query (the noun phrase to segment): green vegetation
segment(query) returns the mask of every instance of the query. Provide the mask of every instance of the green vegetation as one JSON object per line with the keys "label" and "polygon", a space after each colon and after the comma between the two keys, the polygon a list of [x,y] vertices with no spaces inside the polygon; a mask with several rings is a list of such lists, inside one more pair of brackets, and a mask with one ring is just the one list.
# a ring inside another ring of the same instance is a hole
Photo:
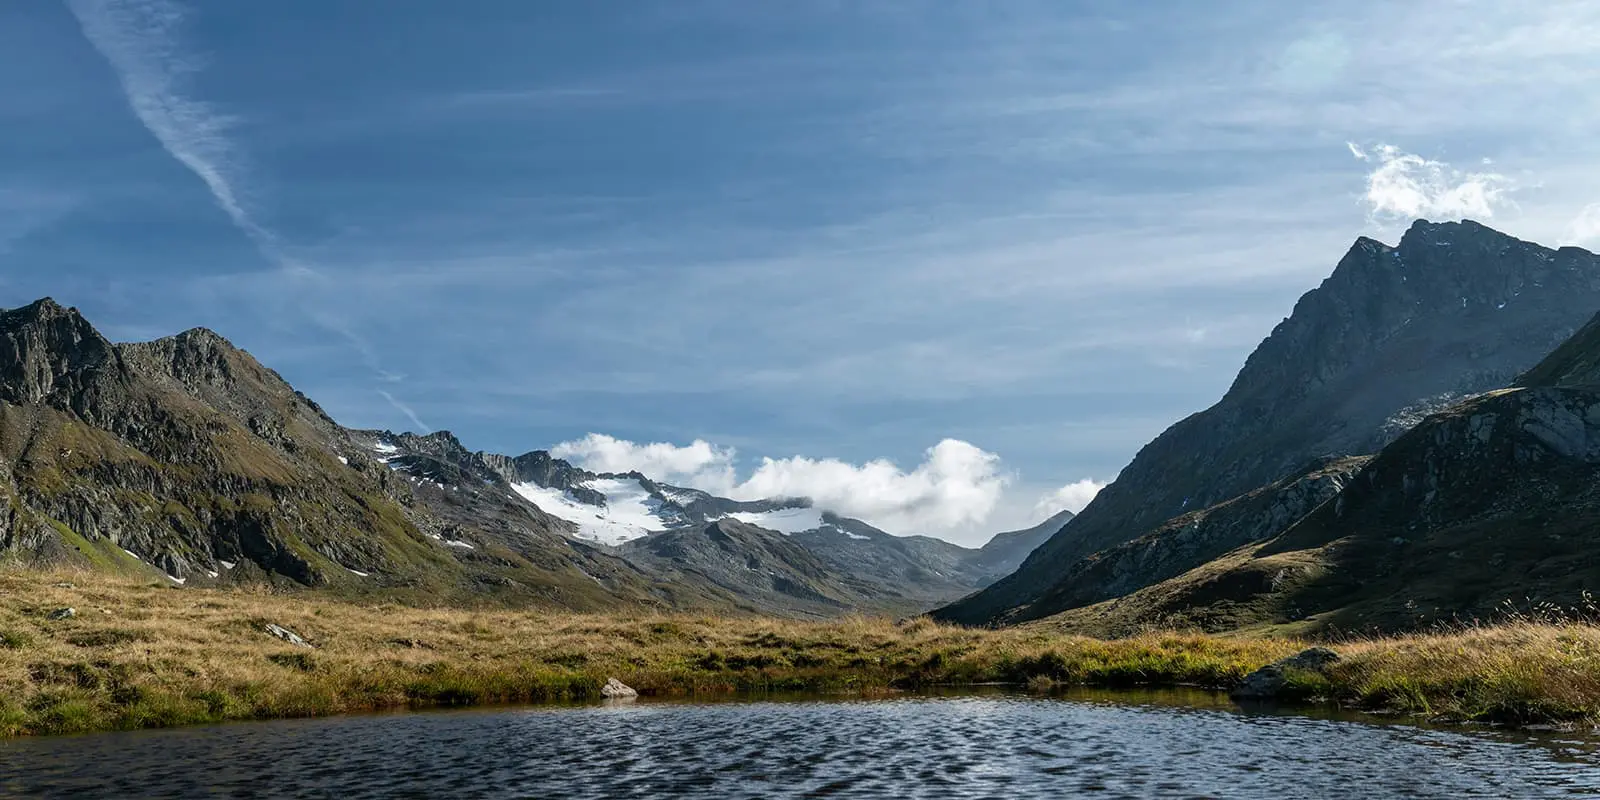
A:
{"label": "green vegetation", "polygon": [[[785,690],[878,694],[935,686],[1007,683],[1042,691],[1061,686],[1232,686],[1251,670],[1303,648],[1301,640],[1156,633],[1105,641],[1038,629],[981,630],[860,618],[815,622],[641,613],[632,617],[363,605],[310,592],[183,589],[104,575],[6,570],[0,578],[0,735],[21,735],[154,727],[229,720],[327,715],[378,709],[594,699],[607,677],[617,677],[649,697]],[[1446,634],[1339,644],[1345,658],[1327,675],[1294,676],[1302,697],[1412,713],[1521,722],[1592,719],[1600,709],[1600,628],[1527,622]],[[299,633],[316,647],[300,648],[265,633],[269,622]],[[51,610],[75,607],[73,619],[50,620]]]}

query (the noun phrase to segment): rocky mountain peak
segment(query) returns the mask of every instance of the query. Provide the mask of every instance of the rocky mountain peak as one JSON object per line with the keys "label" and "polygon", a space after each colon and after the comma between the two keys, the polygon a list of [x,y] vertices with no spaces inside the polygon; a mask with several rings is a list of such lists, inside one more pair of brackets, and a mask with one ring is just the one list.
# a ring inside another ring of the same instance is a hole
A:
{"label": "rocky mountain peak", "polygon": [[92,374],[118,361],[116,349],[89,324],[76,309],[63,307],[49,297],[23,307],[0,312],[0,400],[17,404],[37,402],[63,397],[70,403],[91,381]]}
{"label": "rocky mountain peak", "polygon": [[1014,576],[950,610],[950,619],[984,622],[1045,597],[1075,561],[1151,532],[1170,519],[1224,502],[1287,477],[1311,458],[1375,453],[1431,410],[1462,398],[1507,385],[1557,347],[1600,308],[1600,257],[1574,248],[1555,251],[1505,235],[1474,222],[1416,222],[1394,247],[1363,237],[1355,241],[1326,280],[1299,299],[1294,308],[1249,357],[1228,392],[1217,404],[1174,425],[1138,453],[1131,464],[1069,525],[1039,548]]}

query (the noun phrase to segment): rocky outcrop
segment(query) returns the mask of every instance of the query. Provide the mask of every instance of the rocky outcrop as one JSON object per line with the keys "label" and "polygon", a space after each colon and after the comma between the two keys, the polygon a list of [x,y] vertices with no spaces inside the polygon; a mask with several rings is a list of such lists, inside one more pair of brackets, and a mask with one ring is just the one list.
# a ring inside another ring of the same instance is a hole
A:
{"label": "rocky outcrop", "polygon": [[1299,699],[1286,696],[1292,693],[1293,683],[1297,673],[1304,674],[1326,675],[1327,669],[1341,659],[1334,651],[1321,647],[1315,647],[1265,666],[1246,676],[1240,684],[1229,693],[1234,700],[1262,701],[1280,699]]}
{"label": "rocky outcrop", "polygon": [[1221,402],[1176,424],[1140,451],[1131,464],[1080,515],[1034,552],[1017,572],[986,590],[936,613],[942,619],[971,623],[1030,620],[1056,610],[1035,603],[1055,590],[1076,561],[1146,534],[1191,510],[1208,508],[1280,480],[1313,458],[1375,453],[1431,407],[1506,385],[1566,339],[1600,307],[1600,257],[1574,248],[1552,250],[1509,237],[1472,222],[1435,224],[1418,221],[1394,248],[1366,238],[1358,240],[1323,284],[1300,299],[1293,312],[1251,355]]}
{"label": "rocky outcrop", "polygon": [[314,648],[311,644],[298,634],[288,629],[274,624],[270,623],[265,626],[264,630],[270,635],[295,646],[301,647],[309,649]]}

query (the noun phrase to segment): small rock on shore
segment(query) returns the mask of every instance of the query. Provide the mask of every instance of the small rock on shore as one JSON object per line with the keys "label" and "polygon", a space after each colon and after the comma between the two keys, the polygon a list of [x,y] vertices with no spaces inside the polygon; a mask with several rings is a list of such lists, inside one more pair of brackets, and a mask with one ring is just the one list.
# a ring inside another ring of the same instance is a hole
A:
{"label": "small rock on shore", "polygon": [[1246,676],[1241,684],[1229,694],[1235,700],[1271,700],[1281,696],[1287,684],[1286,670],[1294,670],[1325,674],[1328,667],[1341,659],[1334,651],[1321,647],[1313,647],[1298,654],[1267,665]]}
{"label": "small rock on shore", "polygon": [[606,698],[628,698],[637,697],[638,692],[632,688],[624,684],[619,680],[613,677],[608,680],[601,690],[602,696]]}

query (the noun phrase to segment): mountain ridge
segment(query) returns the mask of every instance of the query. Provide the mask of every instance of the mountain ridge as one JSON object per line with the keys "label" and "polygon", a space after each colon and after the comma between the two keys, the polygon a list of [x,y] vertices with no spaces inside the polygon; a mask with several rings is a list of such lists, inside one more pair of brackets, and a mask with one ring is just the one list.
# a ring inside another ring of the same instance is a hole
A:
{"label": "mountain ridge", "polygon": [[1252,352],[1223,398],[1210,408],[1182,419],[1139,451],[1131,463],[1077,517],[1035,551],[1016,572],[983,591],[935,612],[940,619],[971,624],[995,624],[1037,618],[1062,610],[1039,601],[1049,595],[1074,562],[1136,538],[1189,511],[1214,506],[1286,477],[1297,465],[1318,457],[1372,454],[1429,412],[1460,398],[1506,385],[1564,341],[1600,307],[1600,258],[1577,248],[1554,250],[1508,236],[1474,222],[1432,223],[1418,220],[1394,248],[1365,237],[1358,238],[1325,281],[1299,299],[1292,313]]}

